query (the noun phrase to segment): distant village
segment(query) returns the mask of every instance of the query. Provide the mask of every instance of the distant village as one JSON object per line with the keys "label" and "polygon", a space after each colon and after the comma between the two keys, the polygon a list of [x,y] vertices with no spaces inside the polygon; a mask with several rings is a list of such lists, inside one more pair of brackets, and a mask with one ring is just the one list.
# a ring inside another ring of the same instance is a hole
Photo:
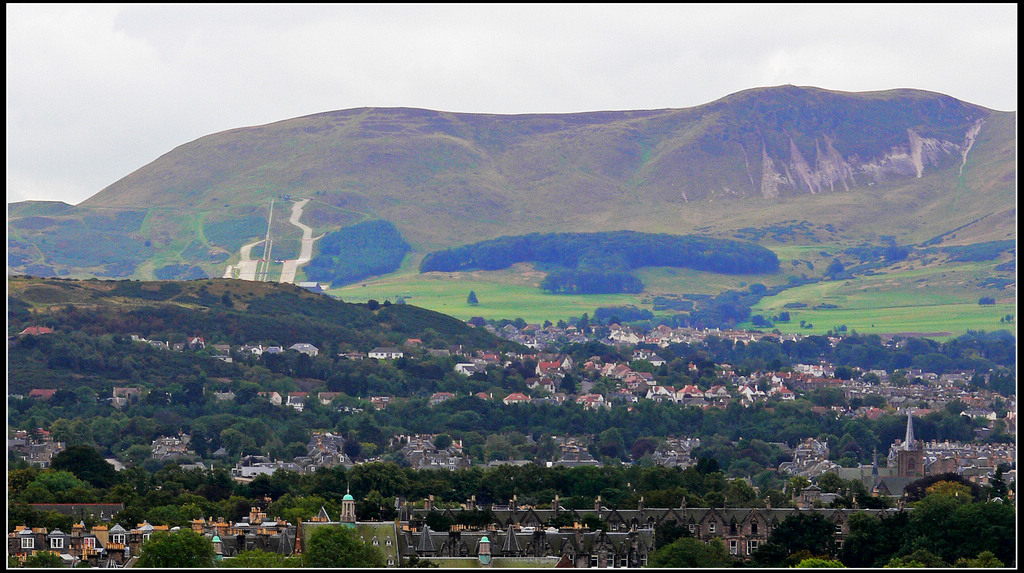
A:
{"label": "distant village", "polygon": [[[496,396],[491,392],[476,392],[476,399],[498,400],[507,405],[527,403],[560,405],[573,402],[587,409],[611,408],[613,404],[631,405],[644,400],[675,403],[683,407],[724,408],[732,402],[746,407],[775,398],[788,402],[822,387],[841,390],[847,401],[875,396],[874,405],[814,407],[816,413],[831,411],[841,417],[874,419],[886,412],[918,418],[958,400],[968,407],[961,414],[985,423],[975,431],[980,439],[988,435],[998,421],[1009,435],[1016,435],[1016,396],[1004,397],[986,390],[968,390],[965,384],[975,372],[965,371],[940,374],[910,369],[906,375],[912,382],[904,387],[890,384],[886,370],[869,371],[879,380],[877,384],[837,378],[831,364],[800,364],[781,372],[755,372],[741,377],[727,364],[716,364],[717,383],[704,390],[692,384],[678,388],[660,384],[655,373],[632,370],[628,362],[603,362],[595,356],[580,366],[585,374],[575,395],[561,391],[560,381],[577,366],[568,355],[544,352],[555,345],[591,340],[574,326],[559,327],[534,325],[495,327],[489,324],[483,327],[501,337],[538,350],[535,376],[526,380],[529,391]],[[999,464],[1015,462],[1015,445],[942,442],[922,444],[924,475],[953,471],[981,485],[986,485]],[[380,461],[379,455],[354,462],[343,451],[344,439],[328,431],[313,434],[305,454],[292,460],[272,460],[265,456],[246,455],[232,465],[231,474],[240,481],[281,469],[307,473],[323,467]],[[423,356],[459,356],[454,371],[467,377],[491,367],[506,367],[529,356],[488,351],[465,352],[462,348],[424,349],[419,339],[408,339],[402,347],[377,347],[365,353],[343,353],[338,357],[350,360],[393,360]],[[392,436],[392,445],[417,469],[459,469],[473,465],[528,464],[529,460],[471,460],[457,439],[442,449],[434,446],[436,435]],[[710,336],[748,343],[766,336],[760,332],[658,327],[646,334],[625,326],[611,325],[608,337],[599,341],[614,347],[663,347],[675,343],[700,343]],[[871,467],[843,468],[829,459],[827,446],[810,437],[798,444],[775,444],[794,457],[777,468],[783,472],[812,479],[830,471],[846,479],[861,478]],[[51,441],[47,431],[17,432],[8,441],[8,451],[44,468],[64,444]],[[151,445],[153,458],[162,461],[179,460],[185,468],[208,468],[188,447],[189,435],[159,437]],[[550,466],[602,465],[589,451],[592,436],[555,436],[560,458],[546,463]],[[259,356],[293,351],[317,357],[320,349],[307,342],[298,341],[287,347],[250,344],[235,346],[212,344],[213,358],[232,362],[232,353]],[[698,438],[680,436],[666,440],[651,456],[656,465],[688,467],[694,463],[689,451],[700,445]],[[329,407],[340,392],[267,392],[258,393],[274,405],[302,411],[311,399]],[[134,341],[174,351],[207,349],[203,337],[196,336],[175,344],[132,336]],[[118,410],[145,397],[142,387],[115,387],[107,400]],[[634,349],[631,362],[644,361],[657,368],[665,362],[653,349]],[[364,396],[364,402],[379,410],[406,398],[391,396]],[[436,392],[427,399],[431,407],[459,396],[453,392]],[[28,397],[46,401],[56,391],[49,389],[33,389]],[[891,452],[884,452],[884,468],[892,464],[900,443],[893,443]],[[211,391],[216,400],[235,400],[232,391]],[[994,405],[997,400],[1005,404],[1005,416],[998,418]],[[340,404],[337,409],[350,413],[362,412],[361,408]],[[212,458],[227,460],[228,452],[221,447]],[[903,489],[891,485],[890,495],[898,496]],[[1007,480],[1015,479],[1015,469],[1006,475]],[[829,341],[834,345],[841,339],[832,336]],[[795,341],[803,335],[787,335]],[[45,330],[26,334],[43,335]]]}

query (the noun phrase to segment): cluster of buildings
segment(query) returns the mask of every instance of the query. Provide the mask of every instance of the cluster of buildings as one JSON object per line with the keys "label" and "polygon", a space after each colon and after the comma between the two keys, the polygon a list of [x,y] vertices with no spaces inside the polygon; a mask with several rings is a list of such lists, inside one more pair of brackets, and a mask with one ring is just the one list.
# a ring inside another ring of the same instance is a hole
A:
{"label": "cluster of buildings", "polygon": [[52,440],[50,432],[40,428],[32,432],[25,430],[17,430],[8,438],[7,449],[12,454],[44,469],[49,467],[51,459],[65,448],[66,443]]}
{"label": "cluster of buildings", "polygon": [[[655,548],[655,529],[667,526],[682,527],[700,541],[722,540],[730,553],[740,560],[749,559],[761,544],[765,543],[773,530],[790,517],[813,511],[822,514],[833,524],[836,547],[840,550],[849,532],[850,517],[856,513],[882,514],[908,510],[901,508],[885,510],[762,508],[719,508],[687,507],[684,500],[678,508],[648,508],[641,501],[636,510],[606,508],[598,496],[592,509],[565,509],[557,496],[547,508],[521,504],[514,498],[506,504],[477,505],[475,498],[456,508],[436,508],[432,496],[419,505],[397,499],[398,518],[388,522],[357,521],[353,495],[344,495],[340,513],[332,518],[324,508],[309,520],[293,524],[268,516],[261,507],[252,507],[247,517],[233,523],[217,517],[194,519],[189,527],[211,541],[218,561],[229,560],[242,552],[256,549],[284,555],[299,555],[308,545],[311,533],[321,526],[351,527],[364,542],[381,550],[388,567],[401,567],[415,558],[444,567],[644,567]],[[69,532],[17,526],[8,535],[8,555],[23,562],[37,551],[56,552],[68,567],[84,563],[96,567],[126,567],[137,562],[143,543],[157,533],[180,529],[145,522],[129,529],[119,524],[87,526],[81,521]],[[478,515],[480,510],[487,510],[491,522],[480,527],[464,525],[463,513]],[[434,531],[427,523],[439,516],[454,524],[446,531]],[[602,524],[594,529],[584,523]]]}

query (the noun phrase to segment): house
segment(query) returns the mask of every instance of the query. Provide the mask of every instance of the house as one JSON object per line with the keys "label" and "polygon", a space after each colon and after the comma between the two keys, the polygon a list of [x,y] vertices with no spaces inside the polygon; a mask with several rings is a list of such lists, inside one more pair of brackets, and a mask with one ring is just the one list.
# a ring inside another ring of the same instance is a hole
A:
{"label": "house", "polygon": [[49,400],[56,393],[57,389],[32,389],[29,394],[29,397],[32,398],[44,400]]}
{"label": "house", "polygon": [[454,371],[458,373],[466,376],[470,376],[478,372],[484,372],[483,368],[479,367],[474,363],[457,363],[454,368]]}
{"label": "house", "polygon": [[205,349],[205,343],[203,337],[190,337],[187,341],[187,345],[191,350]]}
{"label": "house", "polygon": [[368,352],[367,357],[375,359],[398,359],[404,357],[404,353],[401,349],[394,347],[377,347]]}
{"label": "house", "polygon": [[530,397],[524,394],[520,393],[512,393],[507,396],[503,399],[503,403],[507,405],[512,404],[524,403],[528,403],[531,401]]}
{"label": "house", "polygon": [[722,385],[714,385],[704,393],[706,399],[711,400],[730,400],[730,394],[727,388]]}
{"label": "house", "polygon": [[375,396],[370,398],[371,403],[376,410],[382,410],[387,407],[391,399],[391,396]]}
{"label": "house", "polygon": [[537,376],[543,377],[546,376],[556,376],[560,377],[564,376],[561,363],[556,361],[542,361],[538,363],[535,371]]}
{"label": "house", "polygon": [[279,346],[269,346],[264,348],[262,353],[269,354],[284,354],[284,348]]}
{"label": "house", "polygon": [[795,393],[784,386],[780,386],[776,393],[780,399],[790,401],[795,400]]}
{"label": "house", "polygon": [[42,335],[54,333],[54,330],[48,327],[42,326],[30,326],[21,331],[18,335]]}
{"label": "house", "polygon": [[290,350],[294,350],[312,357],[318,356],[319,349],[311,344],[307,343],[296,343],[289,347]]}
{"label": "house", "polygon": [[298,287],[317,293],[323,293],[327,285],[322,285],[321,283],[313,281],[314,282],[305,281],[297,283]]}
{"label": "house", "polygon": [[604,396],[600,394],[585,394],[577,397],[576,402],[587,409],[596,409],[602,407],[610,407],[610,404],[606,402]]}
{"label": "house", "polygon": [[129,404],[138,402],[143,397],[143,390],[139,387],[113,387],[112,392],[112,406],[119,409]]}
{"label": "house", "polygon": [[236,398],[236,394],[230,390],[225,392],[215,391],[213,394],[216,401],[232,401]]}
{"label": "house", "polygon": [[669,401],[676,402],[676,393],[673,388],[659,385],[656,385],[648,389],[646,396],[645,394],[646,399],[657,401]]}
{"label": "house", "polygon": [[455,398],[455,394],[448,392],[439,392],[432,394],[428,401],[428,406],[434,406],[443,402],[447,400]]}
{"label": "house", "polygon": [[320,401],[323,405],[328,405],[336,398],[341,395],[341,392],[319,392],[317,396]]}
{"label": "house", "polygon": [[287,396],[287,400],[285,405],[290,406],[300,412],[303,411],[306,402],[307,392],[289,392]]}
{"label": "house", "polygon": [[283,404],[283,400],[281,396],[278,392],[274,391],[262,391],[257,393],[260,396],[266,397],[271,403],[276,406],[280,406]]}
{"label": "house", "polygon": [[151,449],[151,455],[155,460],[162,461],[175,460],[188,455],[195,455],[195,452],[188,449],[188,445],[191,437],[189,434],[180,434],[177,436],[163,436],[159,437],[152,442]]}

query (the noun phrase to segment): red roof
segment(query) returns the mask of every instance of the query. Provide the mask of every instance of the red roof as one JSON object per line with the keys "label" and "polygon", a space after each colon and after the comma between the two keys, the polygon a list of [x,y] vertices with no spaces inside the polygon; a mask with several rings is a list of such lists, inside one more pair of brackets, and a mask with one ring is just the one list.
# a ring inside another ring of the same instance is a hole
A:
{"label": "red roof", "polygon": [[47,334],[54,333],[54,331],[48,327],[42,326],[31,326],[23,330],[20,334],[25,335],[42,335]]}
{"label": "red roof", "polygon": [[53,396],[57,390],[55,389],[32,389],[29,394],[30,397],[39,398],[49,398]]}

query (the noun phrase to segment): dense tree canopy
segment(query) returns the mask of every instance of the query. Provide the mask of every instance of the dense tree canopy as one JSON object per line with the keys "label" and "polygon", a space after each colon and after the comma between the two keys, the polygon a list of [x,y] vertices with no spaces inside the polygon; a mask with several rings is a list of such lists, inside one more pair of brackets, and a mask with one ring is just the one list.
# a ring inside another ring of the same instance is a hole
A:
{"label": "dense tree canopy", "polygon": [[215,551],[212,542],[202,535],[189,529],[181,529],[173,532],[156,532],[146,541],[142,544],[136,566],[146,568],[206,568],[213,567],[215,558]]}
{"label": "dense tree canopy", "polygon": [[385,558],[379,549],[362,541],[354,529],[343,526],[322,526],[316,528],[312,533],[302,557],[304,566],[309,567],[332,568],[358,568],[385,567]]}

